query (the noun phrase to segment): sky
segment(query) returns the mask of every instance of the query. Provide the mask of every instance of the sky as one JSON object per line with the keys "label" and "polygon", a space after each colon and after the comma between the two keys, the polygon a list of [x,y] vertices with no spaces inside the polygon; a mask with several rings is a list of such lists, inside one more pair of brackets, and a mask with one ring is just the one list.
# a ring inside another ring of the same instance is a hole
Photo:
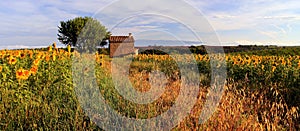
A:
{"label": "sky", "polygon": [[148,0],[144,1],[138,0],[44,0],[10,0],[10,1],[0,1],[0,49],[7,48],[16,48],[45,47],[55,42],[62,46],[57,39],[58,28],[60,21],[66,21],[81,16],[90,16],[98,20],[111,31],[113,35],[126,35],[130,32],[138,39],[168,40],[199,41],[206,42],[216,38],[222,45],[254,44],[259,45],[278,45],[285,46],[300,45],[300,1],[296,0],[172,0]]}

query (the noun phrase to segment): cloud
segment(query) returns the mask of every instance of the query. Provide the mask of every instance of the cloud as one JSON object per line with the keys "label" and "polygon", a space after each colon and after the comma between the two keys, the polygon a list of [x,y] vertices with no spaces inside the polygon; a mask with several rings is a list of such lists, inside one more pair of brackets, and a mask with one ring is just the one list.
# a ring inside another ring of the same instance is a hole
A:
{"label": "cloud", "polygon": [[[110,1],[104,0],[73,1],[63,1],[59,0],[47,1],[42,1],[27,0],[25,1],[17,1],[19,2],[11,1],[4,1],[0,3],[0,17],[5,19],[0,20],[0,27],[1,31],[0,36],[0,45],[14,45],[18,43],[22,43],[26,45],[30,45],[46,43],[51,39],[51,41],[57,41],[57,27],[60,21],[64,21],[70,19],[72,19],[78,16],[91,15],[104,5]],[[46,39],[40,39],[44,37]],[[16,37],[18,40],[17,42]]]}
{"label": "cloud", "polygon": [[278,32],[272,31],[257,31],[261,34],[267,36],[273,39],[276,39],[277,38]]}
{"label": "cloud", "polygon": [[[186,33],[181,26],[175,25],[179,23],[184,23],[202,37],[206,37],[205,33],[209,32],[213,29],[206,25],[206,18],[219,35],[221,40],[234,42],[238,39],[261,40],[269,41],[273,39],[285,41],[298,40],[297,30],[300,28],[300,1],[292,0],[288,1],[282,0],[257,0],[247,1],[225,0],[184,0],[191,6],[185,6],[184,2],[167,0],[163,1],[157,0],[142,1],[138,0],[132,1],[122,0],[88,0],[84,1],[80,0],[53,0],[49,1],[43,0],[38,1],[32,0],[26,0],[22,1],[2,1],[0,4],[0,17],[3,18],[0,22],[0,45],[15,45],[21,43],[25,45],[38,45],[42,43],[46,45],[51,41],[57,41],[57,27],[60,21],[64,21],[79,16],[93,16],[99,20],[104,25],[111,28],[120,22],[125,22],[120,19],[129,14],[151,13],[154,15],[149,17],[141,16],[136,16],[134,19],[127,21],[126,25],[120,25],[118,29],[113,32],[117,35],[126,34],[129,32],[140,32],[154,29],[168,31],[184,38],[192,39],[189,33]],[[117,1],[119,5],[112,4]],[[202,12],[205,17],[201,17]],[[262,35],[258,39],[258,34]],[[170,18],[167,16],[175,16]],[[196,21],[199,20],[203,22]]]}
{"label": "cloud", "polygon": [[256,41],[242,40],[238,40],[240,41],[235,41],[234,44],[231,45],[270,45],[285,46],[295,46],[299,45],[300,41]]}
{"label": "cloud", "polygon": [[[206,10],[204,15],[206,15],[209,20],[212,21],[212,25],[218,30],[229,30],[239,28],[247,29],[256,28],[264,24],[279,23],[284,23],[290,21],[290,22],[299,20],[299,13],[295,12],[300,9],[300,1],[293,1],[273,0],[269,0],[241,1],[237,2],[233,0],[229,0],[221,1],[214,0],[213,2],[207,2],[211,4],[201,4],[207,1],[200,1],[198,2],[194,1],[194,3],[200,3],[198,7],[201,10]],[[234,9],[229,6],[220,10],[208,10],[212,7],[217,6],[224,3],[230,3],[236,6]]]}

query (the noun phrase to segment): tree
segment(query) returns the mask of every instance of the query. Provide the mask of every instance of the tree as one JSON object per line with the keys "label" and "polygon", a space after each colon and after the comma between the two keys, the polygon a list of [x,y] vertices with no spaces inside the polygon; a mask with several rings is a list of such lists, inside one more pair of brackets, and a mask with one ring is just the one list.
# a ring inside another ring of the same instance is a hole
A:
{"label": "tree", "polygon": [[61,43],[75,47],[82,50],[91,50],[97,46],[99,45],[103,46],[106,44],[102,42],[104,39],[108,39],[111,33],[106,31],[108,30],[98,21],[97,20],[90,17],[77,17],[77,18],[70,20],[66,21],[62,21],[60,22],[60,26],[58,26],[58,39]]}

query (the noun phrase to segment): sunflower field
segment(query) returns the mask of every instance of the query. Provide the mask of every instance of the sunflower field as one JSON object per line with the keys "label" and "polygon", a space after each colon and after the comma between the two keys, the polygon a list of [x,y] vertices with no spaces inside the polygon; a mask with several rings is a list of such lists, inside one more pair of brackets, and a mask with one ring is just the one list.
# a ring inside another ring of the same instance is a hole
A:
{"label": "sunflower field", "polygon": [[[203,109],[203,101],[209,93],[210,80],[211,74],[210,60],[214,57],[218,57],[218,54],[210,55],[205,55],[195,54],[193,55],[180,55],[178,59],[187,60],[194,60],[197,64],[200,75],[200,90],[197,101],[188,117],[179,123],[173,130],[295,130],[300,129],[300,119],[299,115],[300,99],[300,79],[299,75],[300,65],[300,56],[296,55],[290,56],[281,56],[267,55],[263,56],[242,54],[226,54],[223,60],[226,61],[227,75],[224,94],[215,112],[205,123],[199,124],[199,115]],[[82,56],[76,51],[71,51],[70,47],[63,49],[58,49],[55,44],[46,49],[36,50],[32,49],[16,50],[0,50],[0,130],[103,130],[95,124],[100,121],[95,115],[93,118],[88,117],[86,110],[83,110],[74,91],[72,73],[72,58]],[[168,80],[165,88],[165,92],[157,100],[152,103],[144,105],[136,104],[122,98],[114,88],[111,71],[111,63],[112,59],[109,56],[96,53],[94,56],[95,60],[95,74],[100,91],[107,102],[111,107],[124,116],[146,119],[154,117],[168,110],[174,103],[179,93],[181,82],[180,73],[176,63],[170,55],[140,55],[134,56],[130,65],[129,73],[129,79],[137,90],[145,92],[151,88],[149,81],[149,73],[154,70],[159,70],[165,74]],[[87,68],[83,70],[91,70]]]}

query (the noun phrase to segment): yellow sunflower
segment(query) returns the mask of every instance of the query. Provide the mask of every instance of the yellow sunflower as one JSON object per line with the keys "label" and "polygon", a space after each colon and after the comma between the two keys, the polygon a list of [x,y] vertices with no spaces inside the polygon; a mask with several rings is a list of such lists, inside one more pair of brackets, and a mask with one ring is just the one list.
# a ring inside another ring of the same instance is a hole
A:
{"label": "yellow sunflower", "polygon": [[26,55],[24,52],[20,54],[20,58],[23,59],[27,56]]}
{"label": "yellow sunflower", "polygon": [[22,69],[17,70],[16,73],[16,78],[19,79],[24,80],[28,79],[29,75],[30,77],[30,72],[27,70],[25,70],[21,68]]}
{"label": "yellow sunflower", "polygon": [[50,57],[48,53],[45,57],[45,60],[48,62],[50,59]]}
{"label": "yellow sunflower", "polygon": [[11,56],[10,58],[9,56],[9,62],[7,62],[11,65],[12,65],[16,64],[17,60],[16,58]]}
{"label": "yellow sunflower", "polygon": [[34,75],[37,73],[38,69],[38,67],[36,66],[32,66],[30,70],[30,73]]}
{"label": "yellow sunflower", "polygon": [[40,62],[39,58],[38,60],[37,58],[35,61],[34,59],[33,65],[38,66]]}
{"label": "yellow sunflower", "polygon": [[52,52],[52,46],[49,46],[48,48],[48,52]]}
{"label": "yellow sunflower", "polygon": [[14,51],[13,54],[15,57],[20,57],[20,53],[21,55],[20,51]]}

